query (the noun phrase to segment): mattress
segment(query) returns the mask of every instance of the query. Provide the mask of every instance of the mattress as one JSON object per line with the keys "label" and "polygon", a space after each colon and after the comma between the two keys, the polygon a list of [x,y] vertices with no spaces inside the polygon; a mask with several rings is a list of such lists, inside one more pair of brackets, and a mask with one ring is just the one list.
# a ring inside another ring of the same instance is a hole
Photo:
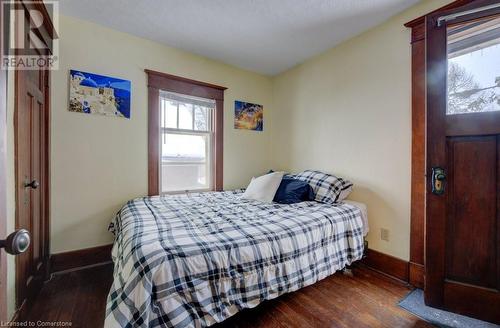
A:
{"label": "mattress", "polygon": [[242,190],[140,198],[128,202],[118,213],[108,229],[116,235],[112,252],[114,264],[114,281],[108,297],[105,323],[107,327],[205,327],[222,321],[245,308],[252,308],[264,301],[312,284],[334,273],[362,257],[363,253],[363,233],[364,229],[361,208],[347,203],[333,205],[310,202],[291,204],[265,203],[241,199]]}
{"label": "mattress", "polygon": [[368,213],[366,204],[357,201],[349,200],[344,200],[343,202],[357,207],[359,208],[361,212],[361,216],[363,223],[363,235],[365,236],[368,234],[369,230]]}

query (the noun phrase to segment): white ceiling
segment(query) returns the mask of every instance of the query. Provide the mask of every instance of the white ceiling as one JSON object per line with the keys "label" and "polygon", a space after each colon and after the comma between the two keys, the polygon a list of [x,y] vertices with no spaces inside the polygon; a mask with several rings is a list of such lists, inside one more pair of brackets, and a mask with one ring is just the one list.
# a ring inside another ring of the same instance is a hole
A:
{"label": "white ceiling", "polygon": [[420,0],[62,0],[60,4],[61,13],[80,18],[122,31],[253,71],[269,75],[275,75],[360,33],[380,23],[414,4]]}

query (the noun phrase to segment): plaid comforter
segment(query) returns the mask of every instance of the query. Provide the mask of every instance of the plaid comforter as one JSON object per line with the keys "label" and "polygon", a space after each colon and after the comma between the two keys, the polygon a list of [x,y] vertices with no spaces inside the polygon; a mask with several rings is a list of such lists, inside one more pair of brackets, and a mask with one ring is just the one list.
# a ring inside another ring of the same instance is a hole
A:
{"label": "plaid comforter", "polygon": [[224,320],[244,308],[254,307],[263,301],[302,288],[330,275],[363,256],[363,234],[361,214],[359,208],[346,204],[333,205],[310,202],[287,205],[274,203],[270,204],[240,199],[241,191],[229,191],[169,196],[140,198],[128,202],[119,212],[109,228],[116,235],[112,253],[114,264],[114,281],[108,297],[105,327],[205,327]]}

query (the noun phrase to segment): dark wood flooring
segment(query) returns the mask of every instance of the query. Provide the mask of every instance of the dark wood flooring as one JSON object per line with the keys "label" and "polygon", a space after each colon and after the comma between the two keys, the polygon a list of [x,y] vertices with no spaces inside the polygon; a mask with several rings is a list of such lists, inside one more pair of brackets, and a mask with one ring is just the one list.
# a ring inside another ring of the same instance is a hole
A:
{"label": "dark wood flooring", "polygon": [[[254,309],[245,310],[222,323],[216,328],[241,327],[390,327],[430,327],[430,325],[398,307],[396,303],[410,291],[408,287],[369,269],[364,267],[358,267],[353,270],[354,276],[352,277],[338,273],[306,288],[263,303]],[[73,272],[55,275],[42,289],[27,320],[32,321],[61,321],[72,322],[71,327],[88,327],[97,328],[103,326],[105,310],[106,297],[112,282],[112,265],[107,265]]]}

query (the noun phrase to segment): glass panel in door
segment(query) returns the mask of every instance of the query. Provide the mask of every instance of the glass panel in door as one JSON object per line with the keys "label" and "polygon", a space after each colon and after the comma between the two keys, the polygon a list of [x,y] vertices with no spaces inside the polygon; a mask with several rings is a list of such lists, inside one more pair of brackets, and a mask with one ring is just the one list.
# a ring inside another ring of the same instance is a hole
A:
{"label": "glass panel in door", "polygon": [[447,115],[500,111],[500,17],[494,16],[450,26],[447,30],[448,41],[447,45],[448,67],[448,88]]}

